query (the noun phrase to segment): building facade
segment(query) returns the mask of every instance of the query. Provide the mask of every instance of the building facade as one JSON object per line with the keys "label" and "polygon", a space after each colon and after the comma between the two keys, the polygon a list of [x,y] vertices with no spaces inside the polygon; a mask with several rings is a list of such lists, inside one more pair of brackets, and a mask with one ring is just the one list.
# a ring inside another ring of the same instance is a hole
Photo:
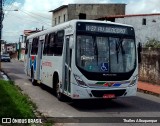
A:
{"label": "building facade", "polygon": [[61,6],[58,8],[54,10],[49,11],[52,12],[52,26],[54,26],[61,23],[74,19],[94,19],[106,16],[115,15],[125,15],[125,8],[126,4],[68,4],[70,5],[65,5]]}
{"label": "building facade", "polygon": [[139,42],[140,42],[144,45],[148,40],[154,39],[160,41],[160,13],[156,13],[154,14],[144,14],[128,15],[120,15],[108,16],[100,18],[97,19],[100,20],[107,20],[119,23],[128,24],[133,26],[135,30],[136,41]]}

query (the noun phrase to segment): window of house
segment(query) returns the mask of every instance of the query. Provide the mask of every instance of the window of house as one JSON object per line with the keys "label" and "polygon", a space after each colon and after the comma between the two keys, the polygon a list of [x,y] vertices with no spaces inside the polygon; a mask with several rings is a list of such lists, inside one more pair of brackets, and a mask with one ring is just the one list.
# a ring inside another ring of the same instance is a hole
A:
{"label": "window of house", "polygon": [[142,25],[146,25],[146,18],[143,18],[142,21]]}
{"label": "window of house", "polygon": [[154,19],[151,21],[155,23],[157,21]]}
{"label": "window of house", "polygon": [[56,17],[55,20],[55,26],[57,22],[56,21]]}
{"label": "window of house", "polygon": [[59,24],[60,22],[60,15],[59,17]]}
{"label": "window of house", "polygon": [[38,41],[39,39],[38,38],[34,38],[32,42],[32,46],[31,53],[33,55],[37,55],[38,49]]}
{"label": "window of house", "polygon": [[66,15],[65,14],[63,15],[64,21],[65,23],[66,20]]}

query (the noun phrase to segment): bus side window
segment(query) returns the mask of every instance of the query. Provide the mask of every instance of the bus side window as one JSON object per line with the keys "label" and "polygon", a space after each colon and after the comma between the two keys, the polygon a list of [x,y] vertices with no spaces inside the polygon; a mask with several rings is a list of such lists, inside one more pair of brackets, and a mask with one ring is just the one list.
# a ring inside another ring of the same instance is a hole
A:
{"label": "bus side window", "polygon": [[38,38],[34,38],[32,42],[32,48],[31,53],[32,55],[36,55],[38,51]]}
{"label": "bus side window", "polygon": [[48,41],[48,33],[45,37],[44,47],[43,51],[43,55],[47,55],[47,51]]}
{"label": "bus side window", "polygon": [[60,30],[62,31],[58,31],[56,35],[55,33],[55,38],[54,51],[54,55],[62,55],[63,48],[64,38],[64,30]]}
{"label": "bus side window", "polygon": [[48,54],[49,55],[53,55],[54,51],[55,40],[54,39],[54,33],[52,33],[49,35],[48,48],[49,46],[48,51],[47,55]]}
{"label": "bus side window", "polygon": [[39,53],[38,52],[38,48],[39,38],[36,38],[36,43],[35,50],[35,54]]}

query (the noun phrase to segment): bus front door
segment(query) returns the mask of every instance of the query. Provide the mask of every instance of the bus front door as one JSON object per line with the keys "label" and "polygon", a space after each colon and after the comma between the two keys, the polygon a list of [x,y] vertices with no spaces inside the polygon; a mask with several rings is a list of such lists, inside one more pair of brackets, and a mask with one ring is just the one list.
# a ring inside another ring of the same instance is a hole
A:
{"label": "bus front door", "polygon": [[71,61],[72,53],[72,49],[69,48],[70,36],[67,36],[65,40],[66,41],[65,48],[65,56],[64,61],[65,59],[64,66],[64,72],[65,70],[64,75],[64,80],[63,78],[64,82],[63,80],[64,84],[64,91],[68,94],[70,94],[71,89],[70,89],[71,87],[70,84],[71,86],[70,81],[71,76],[70,78],[71,72]]}
{"label": "bus front door", "polygon": [[37,64],[37,80],[40,81],[41,79],[41,69],[42,69],[41,65],[42,55],[42,51],[44,40],[42,39],[43,40],[39,40],[39,42],[38,49],[39,47],[38,51]]}

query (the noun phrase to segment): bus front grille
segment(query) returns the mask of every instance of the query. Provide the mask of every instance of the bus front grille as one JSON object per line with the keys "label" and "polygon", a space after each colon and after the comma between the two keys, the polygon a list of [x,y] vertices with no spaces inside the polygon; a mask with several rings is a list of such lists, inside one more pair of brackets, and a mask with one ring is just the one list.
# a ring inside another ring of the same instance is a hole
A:
{"label": "bus front grille", "polygon": [[126,89],[122,89],[120,90],[92,90],[91,93],[92,93],[94,97],[103,97],[104,94],[115,94],[116,98],[117,96],[121,96],[125,93]]}

